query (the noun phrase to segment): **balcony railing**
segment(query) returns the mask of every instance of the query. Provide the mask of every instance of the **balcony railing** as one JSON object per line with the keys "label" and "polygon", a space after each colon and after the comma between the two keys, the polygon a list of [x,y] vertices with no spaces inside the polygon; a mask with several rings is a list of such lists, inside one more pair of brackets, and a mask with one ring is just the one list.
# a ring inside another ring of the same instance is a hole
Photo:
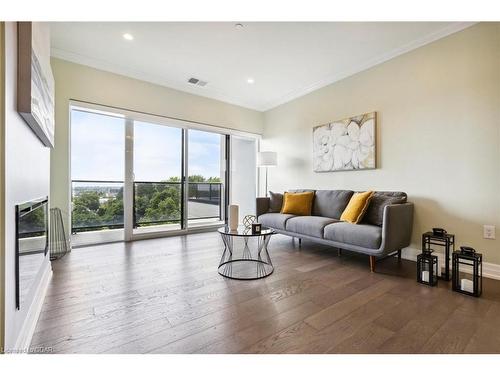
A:
{"label": "balcony railing", "polygon": [[[72,180],[72,233],[108,229],[124,228],[123,197],[124,181]],[[178,182],[156,182],[143,181],[134,183],[134,195],[133,224],[134,228],[150,226],[180,223],[182,219],[182,184]],[[220,182],[188,182],[188,220],[205,219],[222,219],[221,197],[222,191]]]}

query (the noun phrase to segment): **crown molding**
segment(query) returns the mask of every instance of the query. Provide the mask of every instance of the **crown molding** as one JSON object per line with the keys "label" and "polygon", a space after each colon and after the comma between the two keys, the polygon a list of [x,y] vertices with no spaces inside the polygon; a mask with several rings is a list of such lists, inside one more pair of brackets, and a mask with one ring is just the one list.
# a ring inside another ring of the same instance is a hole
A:
{"label": "crown molding", "polygon": [[185,81],[173,81],[157,75],[153,75],[140,70],[129,67],[122,66],[118,64],[103,60],[91,58],[80,54],[52,47],[51,50],[51,57],[63,60],[116,74],[143,81],[175,90],[209,99],[216,100],[229,104],[235,105],[262,112],[262,107],[254,103],[235,98],[221,91],[209,86],[201,87],[189,87]]}
{"label": "crown molding", "polygon": [[75,53],[55,48],[51,48],[51,56],[60,59],[136,79],[195,95],[262,112],[267,111],[317,90],[380,64],[418,48],[465,29],[477,23],[475,22],[456,22],[446,27],[415,40],[391,51],[380,55],[342,72],[330,75],[310,85],[304,86],[276,99],[263,104],[248,101],[238,98],[209,86],[192,88],[182,81],[174,81],[136,69],[122,66],[112,62],[91,58]]}
{"label": "crown molding", "polygon": [[477,23],[475,22],[457,22],[437,31],[415,40],[389,52],[378,56],[368,61],[353,67],[340,73],[336,73],[326,77],[312,84],[293,91],[286,95],[274,101],[269,102],[261,108],[263,111],[267,111],[329,85],[353,75],[369,69],[401,55],[455,33],[465,29]]}

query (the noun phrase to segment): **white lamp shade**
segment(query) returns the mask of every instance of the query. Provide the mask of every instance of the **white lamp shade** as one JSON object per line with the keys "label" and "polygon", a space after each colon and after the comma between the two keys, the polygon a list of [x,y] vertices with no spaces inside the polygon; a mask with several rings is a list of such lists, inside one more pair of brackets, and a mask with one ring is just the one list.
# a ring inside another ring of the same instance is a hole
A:
{"label": "white lamp shade", "polygon": [[259,152],[258,155],[258,166],[277,166],[277,153],[275,152]]}

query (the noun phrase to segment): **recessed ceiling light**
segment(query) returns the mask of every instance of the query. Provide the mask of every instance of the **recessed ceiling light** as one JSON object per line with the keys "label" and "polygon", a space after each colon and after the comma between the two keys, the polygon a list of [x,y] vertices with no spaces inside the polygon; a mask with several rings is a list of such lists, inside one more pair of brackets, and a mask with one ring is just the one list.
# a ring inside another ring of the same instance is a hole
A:
{"label": "recessed ceiling light", "polygon": [[247,83],[252,84],[256,83],[254,82],[256,81],[252,78],[247,78]]}
{"label": "recessed ceiling light", "polygon": [[134,39],[133,35],[132,35],[129,33],[124,33],[123,36],[124,39],[130,41]]}
{"label": "recessed ceiling light", "polygon": [[245,26],[241,23],[237,23],[234,25],[236,29],[243,29],[244,27]]}

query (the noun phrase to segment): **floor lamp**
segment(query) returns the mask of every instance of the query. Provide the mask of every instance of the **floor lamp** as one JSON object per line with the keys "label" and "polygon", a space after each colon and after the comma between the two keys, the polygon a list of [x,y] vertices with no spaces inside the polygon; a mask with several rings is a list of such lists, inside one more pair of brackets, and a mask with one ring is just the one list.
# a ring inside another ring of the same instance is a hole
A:
{"label": "floor lamp", "polygon": [[265,167],[265,195],[267,198],[268,194],[268,167],[277,166],[277,153],[275,152],[259,152],[258,155],[258,166],[261,167]]}

